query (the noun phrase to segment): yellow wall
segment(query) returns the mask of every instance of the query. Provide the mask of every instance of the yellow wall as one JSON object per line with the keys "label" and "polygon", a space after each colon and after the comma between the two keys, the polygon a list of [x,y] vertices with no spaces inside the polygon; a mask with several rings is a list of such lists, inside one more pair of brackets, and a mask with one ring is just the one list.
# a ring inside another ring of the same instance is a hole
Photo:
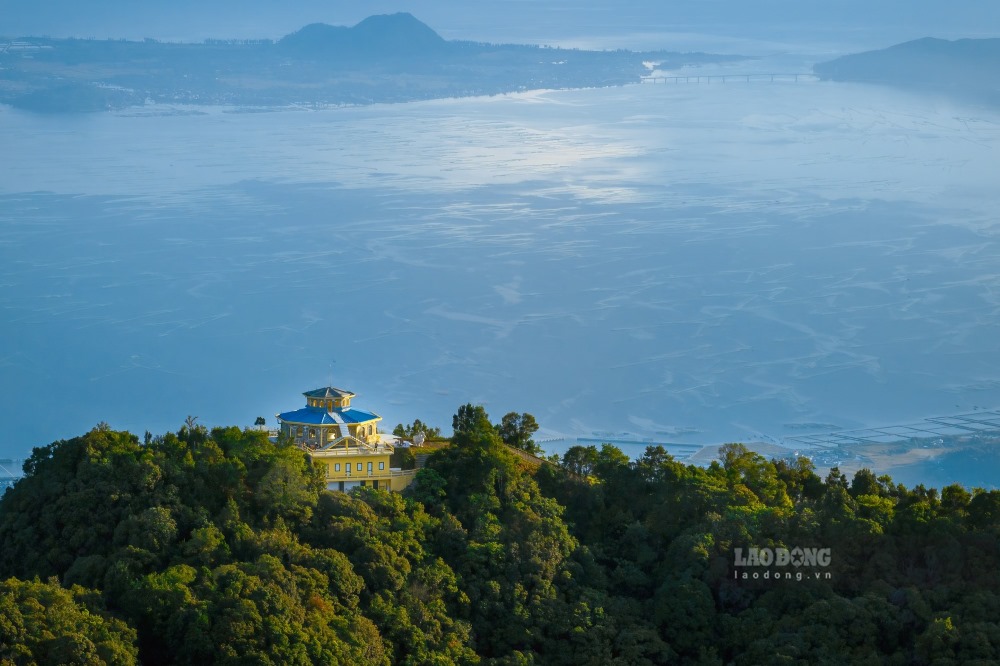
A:
{"label": "yellow wall", "polygon": [[[359,453],[346,455],[342,453],[335,455],[323,455],[327,452],[317,451],[311,454],[313,460],[326,464],[326,478],[332,480],[342,480],[348,478],[359,479],[387,477],[389,470],[389,453]],[[351,465],[350,475],[346,470],[346,465]],[[372,471],[369,475],[368,468],[370,462],[372,466]],[[378,469],[381,463],[383,469]]]}
{"label": "yellow wall", "polygon": [[392,477],[391,482],[391,491],[400,492],[412,483],[415,477],[417,470],[409,470]]}
{"label": "yellow wall", "polygon": [[[334,454],[330,452],[316,451],[310,453],[312,460],[323,468],[328,487],[335,486],[341,482],[354,484],[363,481],[370,487],[373,481],[378,481],[378,488],[400,492],[409,485],[416,474],[416,470],[403,471],[390,469],[390,455],[386,453],[367,453],[363,452],[346,454]],[[369,462],[373,466],[369,474],[368,467]],[[347,471],[347,465],[351,466],[349,475]],[[340,452],[344,449],[334,449]],[[361,469],[357,469],[360,463]],[[381,463],[382,469],[378,468]]]}
{"label": "yellow wall", "polygon": [[307,406],[323,408],[328,410],[341,408],[345,409],[350,406],[350,397],[345,397],[343,398],[307,398]]}

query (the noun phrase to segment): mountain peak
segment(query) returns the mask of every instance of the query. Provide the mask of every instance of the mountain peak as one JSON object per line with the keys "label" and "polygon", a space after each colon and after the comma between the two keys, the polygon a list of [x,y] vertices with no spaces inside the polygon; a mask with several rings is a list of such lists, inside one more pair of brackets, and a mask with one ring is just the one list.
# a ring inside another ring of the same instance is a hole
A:
{"label": "mountain peak", "polygon": [[392,48],[409,52],[439,48],[446,43],[434,30],[407,12],[388,15],[372,15],[359,23],[351,30],[359,37],[376,48]]}
{"label": "mountain peak", "polygon": [[401,12],[392,14],[371,15],[354,26],[353,30],[364,32],[376,32],[380,33],[395,32],[401,32],[412,35],[422,35],[426,38],[440,41],[444,41],[434,30],[408,12]]}
{"label": "mountain peak", "polygon": [[431,28],[407,12],[388,15],[372,15],[350,28],[319,23],[308,25],[280,40],[279,44],[302,55],[324,55],[353,53],[366,54],[377,53],[384,56],[414,55],[439,50],[448,43]]}

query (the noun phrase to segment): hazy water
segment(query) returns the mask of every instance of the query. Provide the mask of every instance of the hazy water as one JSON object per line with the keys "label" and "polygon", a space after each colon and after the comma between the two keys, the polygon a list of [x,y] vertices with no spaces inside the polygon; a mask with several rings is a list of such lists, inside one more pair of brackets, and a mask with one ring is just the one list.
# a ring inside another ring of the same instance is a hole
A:
{"label": "hazy water", "polygon": [[997,113],[863,86],[811,83],[655,85],[320,111],[162,115],[166,108],[63,119],[0,111],[0,332],[0,415],[7,429],[0,455],[26,454],[30,447],[84,432],[100,420],[138,432],[176,429],[190,413],[206,424],[246,424],[301,405],[301,391],[332,383],[358,392],[357,404],[382,414],[388,427],[417,417],[450,431],[450,416],[463,402],[483,402],[496,419],[509,410],[532,411],[546,429],[575,435],[627,431],[660,440],[714,442],[895,422],[996,404],[1000,395],[1000,252],[996,169],[1000,122]]}

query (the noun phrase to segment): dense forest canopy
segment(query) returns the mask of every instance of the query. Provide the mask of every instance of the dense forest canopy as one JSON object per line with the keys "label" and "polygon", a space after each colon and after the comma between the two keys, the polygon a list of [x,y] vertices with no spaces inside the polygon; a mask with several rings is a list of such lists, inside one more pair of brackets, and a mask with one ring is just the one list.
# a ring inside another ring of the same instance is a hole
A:
{"label": "dense forest canopy", "polygon": [[[634,462],[613,446],[572,448],[555,464],[531,465],[506,446],[483,409],[467,404],[458,411],[452,445],[433,453],[406,494],[362,488],[348,494],[324,491],[322,476],[299,448],[273,444],[256,429],[186,427],[148,441],[101,426],[80,437],[35,449],[25,466],[26,475],[0,502],[0,663],[123,664],[241,663],[274,664],[728,664],[799,663],[906,664],[996,663],[1000,658],[1000,491],[906,488],[864,469],[849,480],[835,471],[820,479],[807,460],[771,462],[737,444],[724,447],[720,460],[706,468],[680,464],[655,446]],[[505,421],[513,440],[526,419],[515,414]],[[802,561],[801,552],[826,551],[826,564]]]}

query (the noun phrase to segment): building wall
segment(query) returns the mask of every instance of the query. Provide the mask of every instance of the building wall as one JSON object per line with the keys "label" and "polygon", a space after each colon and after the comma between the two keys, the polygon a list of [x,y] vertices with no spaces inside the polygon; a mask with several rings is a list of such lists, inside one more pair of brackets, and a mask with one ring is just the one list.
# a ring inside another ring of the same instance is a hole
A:
{"label": "building wall", "polygon": [[[327,489],[340,491],[342,483],[345,491],[360,485],[374,486],[377,481],[377,487],[398,492],[407,487],[413,480],[416,470],[394,470],[390,468],[390,454],[385,452],[375,453],[362,452],[346,454],[335,454],[331,452],[311,452],[311,459],[324,470]],[[351,470],[348,474],[348,464]]]}
{"label": "building wall", "polygon": [[407,470],[392,476],[390,489],[396,492],[400,492],[410,485],[414,480],[417,470]]}
{"label": "building wall", "polygon": [[[389,478],[389,453],[370,453],[332,454],[328,452],[317,451],[311,454],[313,461],[325,466],[327,480],[343,480],[350,479],[357,480],[373,478]],[[350,464],[350,471],[346,468]]]}
{"label": "building wall", "polygon": [[328,411],[338,408],[342,408],[347,409],[350,405],[350,397],[345,397],[343,398],[307,398],[307,406],[317,407],[325,409]]}
{"label": "building wall", "polygon": [[338,480],[327,479],[326,484],[327,490],[334,491],[347,492],[358,487],[374,487],[378,489],[400,492],[410,485],[415,477],[417,470],[400,471],[396,469],[391,477],[387,478],[346,479]]}

